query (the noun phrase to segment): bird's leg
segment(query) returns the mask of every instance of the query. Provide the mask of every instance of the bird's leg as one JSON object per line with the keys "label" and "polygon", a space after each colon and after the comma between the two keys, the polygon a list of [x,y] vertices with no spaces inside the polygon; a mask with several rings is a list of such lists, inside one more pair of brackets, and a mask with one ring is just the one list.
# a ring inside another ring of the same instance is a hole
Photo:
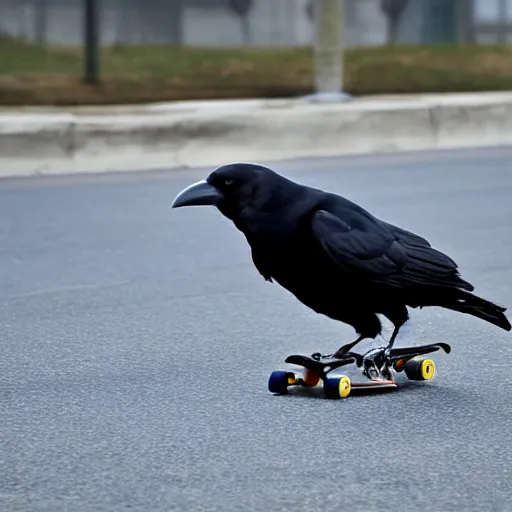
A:
{"label": "bird's leg", "polygon": [[401,326],[395,326],[395,327],[392,334],[387,346],[384,350],[384,354],[386,361],[388,358],[391,350],[393,346],[399,331],[400,327]]}
{"label": "bird's leg", "polygon": [[341,358],[347,354],[354,346],[366,338],[366,336],[359,336],[356,340],[352,342],[341,347],[333,354],[332,353],[332,357],[337,358]]}
{"label": "bird's leg", "polygon": [[363,374],[372,379],[377,379],[394,380],[393,373],[393,369],[389,357],[390,352],[393,346],[401,326],[396,326],[386,347],[382,348],[373,349],[367,352],[363,357]]}
{"label": "bird's leg", "polygon": [[317,360],[324,359],[334,359],[332,358],[340,359],[346,356],[350,357],[349,351],[358,343],[366,338],[366,336],[359,336],[354,342],[347,344],[343,346],[335,352],[331,354],[327,355],[322,355],[321,353],[317,352],[311,355],[312,358]]}

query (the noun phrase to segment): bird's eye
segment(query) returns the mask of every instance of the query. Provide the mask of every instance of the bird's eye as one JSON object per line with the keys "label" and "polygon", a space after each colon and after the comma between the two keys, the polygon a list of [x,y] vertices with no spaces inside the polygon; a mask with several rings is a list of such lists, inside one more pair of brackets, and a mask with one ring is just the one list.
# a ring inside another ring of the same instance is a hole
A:
{"label": "bird's eye", "polygon": [[234,180],[230,179],[226,179],[224,182],[224,183],[226,186],[230,186],[234,184]]}

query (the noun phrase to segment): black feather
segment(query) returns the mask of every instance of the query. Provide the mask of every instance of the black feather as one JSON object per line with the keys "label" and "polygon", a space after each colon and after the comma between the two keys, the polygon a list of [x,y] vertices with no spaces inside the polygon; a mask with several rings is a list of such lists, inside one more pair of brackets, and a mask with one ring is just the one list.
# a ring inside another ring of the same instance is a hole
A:
{"label": "black feather", "polygon": [[265,280],[277,282],[312,310],[351,325],[363,337],[375,337],[382,329],[378,314],[383,314],[394,324],[396,332],[408,319],[407,307],[438,306],[477,317],[508,331],[512,328],[504,314],[505,308],[472,294],[474,286],[462,278],[454,260],[431,245],[425,238],[379,219],[358,205],[338,195],[298,184],[265,167],[251,164],[230,164],[214,171],[207,179],[208,184],[217,188],[224,198],[215,205],[244,234],[251,248],[253,262]]}

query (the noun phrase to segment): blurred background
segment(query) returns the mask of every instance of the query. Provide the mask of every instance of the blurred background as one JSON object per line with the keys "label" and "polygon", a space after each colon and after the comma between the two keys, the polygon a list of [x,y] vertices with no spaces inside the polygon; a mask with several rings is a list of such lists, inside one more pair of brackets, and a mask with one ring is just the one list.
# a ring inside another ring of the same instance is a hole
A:
{"label": "blurred background", "polygon": [[[0,0],[0,103],[5,104],[64,104],[134,102],[160,100],[244,97],[285,97],[311,92],[314,87],[312,47],[316,35],[312,0],[96,0],[97,41],[101,48],[96,72],[101,81],[94,89],[83,84],[86,0]],[[344,89],[353,94],[465,91],[510,89],[512,84],[512,56],[508,44],[511,39],[512,0],[344,0],[342,27],[344,54]]]}

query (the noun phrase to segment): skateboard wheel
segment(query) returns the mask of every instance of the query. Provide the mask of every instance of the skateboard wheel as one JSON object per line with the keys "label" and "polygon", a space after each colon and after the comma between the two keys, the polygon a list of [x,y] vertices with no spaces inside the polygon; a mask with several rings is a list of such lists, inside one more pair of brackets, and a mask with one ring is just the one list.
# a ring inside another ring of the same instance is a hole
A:
{"label": "skateboard wheel", "polygon": [[304,373],[304,382],[307,386],[314,387],[318,384],[320,380],[320,376],[314,371],[310,369],[306,369]]}
{"label": "skateboard wheel", "polygon": [[429,380],[435,375],[435,362],[431,359],[412,359],[406,363],[404,369],[407,376],[410,380],[414,380],[418,381]]}
{"label": "skateboard wheel", "polygon": [[392,364],[395,371],[400,372],[404,370],[404,368],[406,361],[403,359],[399,359],[399,360]]}
{"label": "skateboard wheel", "polygon": [[283,371],[273,371],[269,378],[268,384],[268,388],[271,393],[280,394],[287,394],[288,392],[287,387],[295,383],[295,378],[293,374],[289,372]]}
{"label": "skateboard wheel", "polygon": [[324,384],[324,392],[327,398],[335,399],[346,398],[350,394],[351,390],[351,383],[350,379],[346,376],[340,376],[342,377],[330,378],[325,379]]}

